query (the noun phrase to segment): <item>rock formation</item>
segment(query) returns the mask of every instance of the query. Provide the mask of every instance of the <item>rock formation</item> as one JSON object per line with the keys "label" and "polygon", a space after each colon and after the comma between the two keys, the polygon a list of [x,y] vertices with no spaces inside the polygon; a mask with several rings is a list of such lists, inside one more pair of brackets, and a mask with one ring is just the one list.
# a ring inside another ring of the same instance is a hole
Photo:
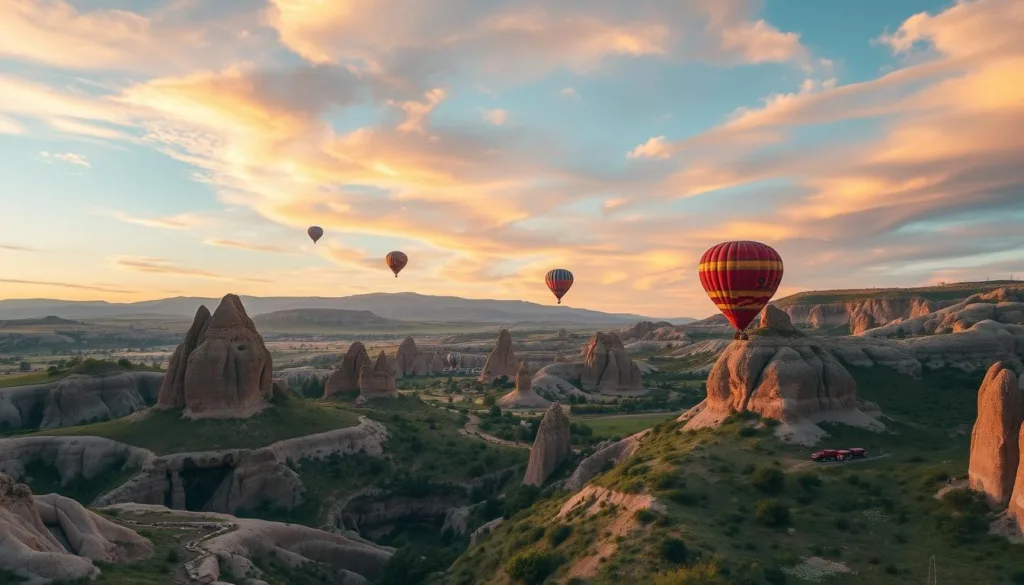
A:
{"label": "rock formation", "polygon": [[598,445],[594,453],[581,461],[573,473],[565,482],[563,486],[566,491],[575,492],[583,488],[586,483],[601,473],[602,468],[607,464],[616,465],[632,456],[644,438],[650,433],[650,428],[615,442]]}
{"label": "rock formation", "polygon": [[538,395],[532,388],[532,376],[528,365],[525,360],[521,364],[515,380],[516,387],[513,391],[500,398],[497,403],[502,409],[521,408],[536,408],[534,409],[546,408],[551,405],[551,402]]}
{"label": "rock formation", "polygon": [[358,382],[361,396],[367,398],[398,397],[394,371],[390,361],[385,352],[381,351],[373,367],[368,363],[364,364],[361,369]]}
{"label": "rock formation", "polygon": [[598,332],[588,342],[583,351],[583,367],[581,382],[583,390],[614,393],[643,391],[642,376],[640,370],[630,357],[622,342],[616,334]]}
{"label": "rock formation", "polygon": [[200,307],[183,343],[177,348],[171,360],[158,400],[158,406],[165,409],[184,405],[184,416],[192,418],[245,418],[265,408],[272,395],[272,360],[261,336],[236,295],[227,294],[211,317],[205,307]]}
{"label": "rock formation", "polygon": [[541,486],[547,479],[570,455],[572,451],[569,421],[558,402],[549,407],[540,424],[535,441],[531,448],[529,460],[523,483],[523,485]]}
{"label": "rock formation", "polygon": [[795,330],[790,317],[786,312],[772,305],[768,305],[762,312],[760,318],[760,328],[765,329],[769,329],[780,332],[790,332]]}
{"label": "rock formation", "polygon": [[55,494],[34,497],[26,485],[16,483],[11,477],[0,474],[0,569],[11,571],[34,582],[67,581],[95,578],[101,571],[92,562],[116,563],[137,561],[152,556],[154,548],[151,542],[132,531],[87,510],[74,501]]}
{"label": "rock formation", "polygon": [[519,369],[519,364],[512,346],[511,336],[507,329],[501,329],[495,346],[487,357],[478,381],[487,382],[505,376],[511,379],[516,375]]}
{"label": "rock formation", "polygon": [[1009,502],[1020,458],[1018,435],[1024,418],[1024,375],[1003,363],[995,363],[988,371],[978,392],[978,415],[972,431],[969,470],[970,489],[984,493],[991,504],[1002,507]]}
{"label": "rock formation", "polygon": [[881,424],[857,410],[856,384],[852,376],[826,348],[812,339],[768,336],[757,336],[748,341],[733,341],[712,367],[707,382],[707,399],[679,419],[688,421],[686,429],[717,425],[731,413],[748,411],[785,423],[776,429],[783,438],[802,443],[812,443],[826,434],[813,423],[829,420],[877,429],[881,428]]}
{"label": "rock formation", "polygon": [[425,360],[425,356],[421,354],[412,336],[407,336],[399,346],[397,352],[395,359],[396,363],[396,374],[400,377],[422,376],[428,374]]}
{"label": "rock formation", "polygon": [[1006,287],[984,293],[972,295],[966,299],[941,308],[929,310],[900,319],[880,321],[875,321],[883,326],[870,329],[858,333],[873,337],[894,337],[908,335],[926,335],[956,333],[969,330],[978,324],[987,321],[1008,325],[1024,325],[1024,287]]}
{"label": "rock formation", "polygon": [[370,364],[371,360],[365,347],[362,343],[357,341],[351,345],[344,356],[338,369],[328,377],[325,383],[324,393],[325,397],[341,392],[359,391],[359,377],[364,365]]}

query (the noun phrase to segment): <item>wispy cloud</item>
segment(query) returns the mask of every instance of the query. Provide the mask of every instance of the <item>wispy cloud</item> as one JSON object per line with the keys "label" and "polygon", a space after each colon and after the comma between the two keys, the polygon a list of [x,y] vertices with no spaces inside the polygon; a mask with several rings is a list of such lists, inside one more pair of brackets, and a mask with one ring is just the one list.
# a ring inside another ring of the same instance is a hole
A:
{"label": "wispy cloud", "polygon": [[108,293],[121,294],[130,294],[136,292],[134,291],[114,288],[106,286],[49,281],[27,280],[0,278],[0,282],[11,284],[29,285],[38,286],[85,290]]}
{"label": "wispy cloud", "polygon": [[264,252],[291,255],[295,255],[296,251],[279,246],[250,243],[231,240],[217,239],[206,239],[203,243],[207,245],[237,249],[258,252]]}
{"label": "wispy cloud", "polygon": [[167,259],[143,257],[121,256],[112,259],[115,266],[123,269],[145,273],[232,281],[253,282],[271,282],[265,279],[225,275],[207,270],[178,266],[171,263]]}
{"label": "wispy cloud", "polygon": [[185,213],[162,217],[141,217],[128,214],[118,211],[104,211],[99,213],[103,214],[123,222],[147,227],[178,230],[189,230],[208,225],[210,222],[209,218],[198,214],[189,213]]}
{"label": "wispy cloud", "polygon": [[74,153],[53,153],[46,151],[41,151],[38,156],[45,161],[50,161],[55,160],[78,166],[89,167],[91,166],[85,155]]}
{"label": "wispy cloud", "polygon": [[495,109],[491,110],[484,111],[484,119],[494,125],[499,126],[504,125],[508,118],[508,112],[503,109]]}
{"label": "wispy cloud", "polygon": [[0,115],[0,134],[20,135],[25,133],[25,127],[17,121],[9,117]]}
{"label": "wispy cloud", "polygon": [[12,251],[23,252],[33,252],[38,251],[37,249],[18,245],[0,244],[0,250]]}

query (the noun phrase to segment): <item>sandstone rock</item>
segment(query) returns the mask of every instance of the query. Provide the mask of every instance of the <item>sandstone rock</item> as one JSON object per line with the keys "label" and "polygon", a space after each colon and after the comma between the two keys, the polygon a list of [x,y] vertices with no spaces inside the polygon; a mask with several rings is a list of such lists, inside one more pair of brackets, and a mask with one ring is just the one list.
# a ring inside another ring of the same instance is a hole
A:
{"label": "sandstone rock", "polygon": [[1007,325],[1021,325],[1021,318],[1024,313],[1024,287],[1005,287],[981,294],[977,294],[939,309],[888,321],[878,321],[887,325],[858,333],[874,337],[894,337],[908,335],[927,335],[959,332],[969,330],[975,325],[984,321],[990,321]]}
{"label": "sandstone rock", "polygon": [[511,336],[507,329],[501,329],[494,349],[488,355],[479,378],[480,382],[488,382],[506,375],[510,379],[514,377],[518,371],[519,365],[512,347],[512,341]]}
{"label": "sandstone rock", "polygon": [[532,389],[532,376],[528,365],[524,360],[521,364],[516,376],[516,386],[514,391],[500,398],[497,403],[502,409],[521,408],[546,408],[552,403],[539,395]]}
{"label": "sandstone rock", "polygon": [[582,390],[614,393],[621,392],[636,392],[643,391],[641,372],[629,355],[622,342],[615,333],[607,333],[597,332],[583,349],[583,371],[581,377]]}
{"label": "sandstone rock", "polygon": [[853,301],[818,304],[797,302],[786,305],[784,309],[794,324],[822,328],[849,326],[852,332],[858,325],[862,326],[867,323],[887,323],[900,319],[915,318],[928,313],[939,307],[935,302],[916,297],[892,298],[869,298]]}
{"label": "sandstone rock", "polygon": [[651,338],[649,336],[659,329],[672,327],[671,323],[663,321],[658,322],[646,321],[641,321],[628,328],[621,330],[619,336],[622,341],[646,340]]}
{"label": "sandstone rock", "polygon": [[101,561],[110,563],[135,561],[149,557],[153,552],[153,544],[128,529],[115,524],[87,510],[75,501],[56,495],[33,497],[29,488],[4,475],[0,475],[0,569],[8,570],[37,582],[66,581],[95,577],[101,572],[91,561]]}
{"label": "sandstone rock", "polygon": [[369,363],[364,364],[361,370],[359,378],[360,395],[368,399],[386,397],[398,397],[394,372],[390,360],[382,350],[372,368]]}
{"label": "sandstone rock", "polygon": [[649,434],[650,428],[613,443],[600,447],[591,455],[582,460],[573,473],[565,482],[563,486],[567,491],[576,492],[583,488],[585,484],[598,475],[606,464],[617,465],[632,456],[642,441]]}
{"label": "sandstone rock", "polygon": [[1009,502],[1020,457],[1018,438],[1021,425],[1024,420],[1024,375],[1002,363],[995,363],[988,371],[978,393],[978,415],[972,431],[969,472],[970,489],[984,493],[992,505],[1003,506]]}
{"label": "sandstone rock", "polygon": [[558,402],[549,407],[540,424],[535,441],[530,451],[529,461],[524,479],[522,484],[541,486],[547,479],[570,455],[572,451],[569,421]]}
{"label": "sandstone rock", "polygon": [[158,397],[158,408],[179,408],[185,406],[185,393],[184,388],[186,368],[188,358],[198,345],[200,335],[207,325],[211,315],[205,305],[201,305],[196,314],[183,342],[177,346],[170,359],[166,373]]}
{"label": "sandstone rock", "polygon": [[154,454],[147,450],[99,437],[26,436],[7,438],[0,442],[0,472],[18,480],[23,479],[26,465],[36,462],[55,467],[62,485],[66,485],[79,478],[90,480],[132,469],[142,468],[155,458]]}
{"label": "sandstone rock", "polygon": [[862,333],[875,327],[876,324],[871,314],[865,313],[860,313],[853,317],[850,322],[850,332],[855,335]]}
{"label": "sandstone rock", "polygon": [[856,383],[850,374],[823,345],[811,339],[801,338],[759,337],[746,341],[733,341],[712,367],[707,382],[707,398],[690,413],[684,414],[681,420],[687,420],[686,429],[717,425],[732,412],[748,411],[783,422],[776,430],[777,434],[796,442],[812,443],[825,434],[814,422],[832,420],[880,430],[881,424],[857,410]]}
{"label": "sandstone rock", "polygon": [[339,368],[326,380],[324,397],[340,392],[359,391],[359,377],[364,366],[372,363],[365,347],[362,343],[357,341],[352,344],[347,351]]}
{"label": "sandstone rock", "polygon": [[760,315],[760,328],[765,329],[770,329],[783,332],[796,331],[789,316],[786,312],[772,305],[767,305]]}
{"label": "sandstone rock", "polygon": [[[1020,530],[1024,532],[1024,465],[1018,465],[1016,470],[1007,512],[1009,518],[1013,519]],[[1021,425],[1019,432],[1017,443],[1017,453],[1024,452],[1024,425]]]}
{"label": "sandstone rock", "polygon": [[407,336],[399,346],[396,356],[396,372],[397,376],[401,377],[422,376],[428,373],[424,357],[417,347],[413,337]]}

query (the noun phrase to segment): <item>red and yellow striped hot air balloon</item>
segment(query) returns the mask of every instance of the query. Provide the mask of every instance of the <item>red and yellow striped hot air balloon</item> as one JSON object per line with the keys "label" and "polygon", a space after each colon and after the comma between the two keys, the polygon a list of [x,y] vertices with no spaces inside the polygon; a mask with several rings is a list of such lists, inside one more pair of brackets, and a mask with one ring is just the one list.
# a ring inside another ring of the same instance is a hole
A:
{"label": "red and yellow striped hot air balloon", "polygon": [[574,275],[568,270],[559,268],[551,270],[546,274],[545,281],[548,288],[553,293],[560,304],[562,297],[566,294],[573,284],[574,280]]}
{"label": "red and yellow striped hot air balloon", "polygon": [[770,246],[755,241],[732,241],[719,244],[706,251],[700,260],[699,275],[702,284],[709,297],[737,331],[735,339],[746,339],[745,329],[769,302],[779,287],[783,274],[783,262],[779,254]]}
{"label": "red and yellow striped hot air balloon", "polygon": [[396,278],[398,277],[398,273],[408,264],[408,258],[406,254],[400,251],[391,251],[386,255],[385,260],[386,264],[393,272]]}

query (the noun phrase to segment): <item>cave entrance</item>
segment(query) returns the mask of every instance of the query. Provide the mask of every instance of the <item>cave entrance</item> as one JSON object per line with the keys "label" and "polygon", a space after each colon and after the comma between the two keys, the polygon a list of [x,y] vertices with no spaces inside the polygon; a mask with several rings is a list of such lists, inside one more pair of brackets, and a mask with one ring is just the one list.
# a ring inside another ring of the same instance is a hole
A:
{"label": "cave entrance", "polygon": [[193,461],[185,460],[180,474],[185,494],[185,506],[188,511],[204,511],[218,489],[234,468],[226,465],[204,468],[197,466]]}

